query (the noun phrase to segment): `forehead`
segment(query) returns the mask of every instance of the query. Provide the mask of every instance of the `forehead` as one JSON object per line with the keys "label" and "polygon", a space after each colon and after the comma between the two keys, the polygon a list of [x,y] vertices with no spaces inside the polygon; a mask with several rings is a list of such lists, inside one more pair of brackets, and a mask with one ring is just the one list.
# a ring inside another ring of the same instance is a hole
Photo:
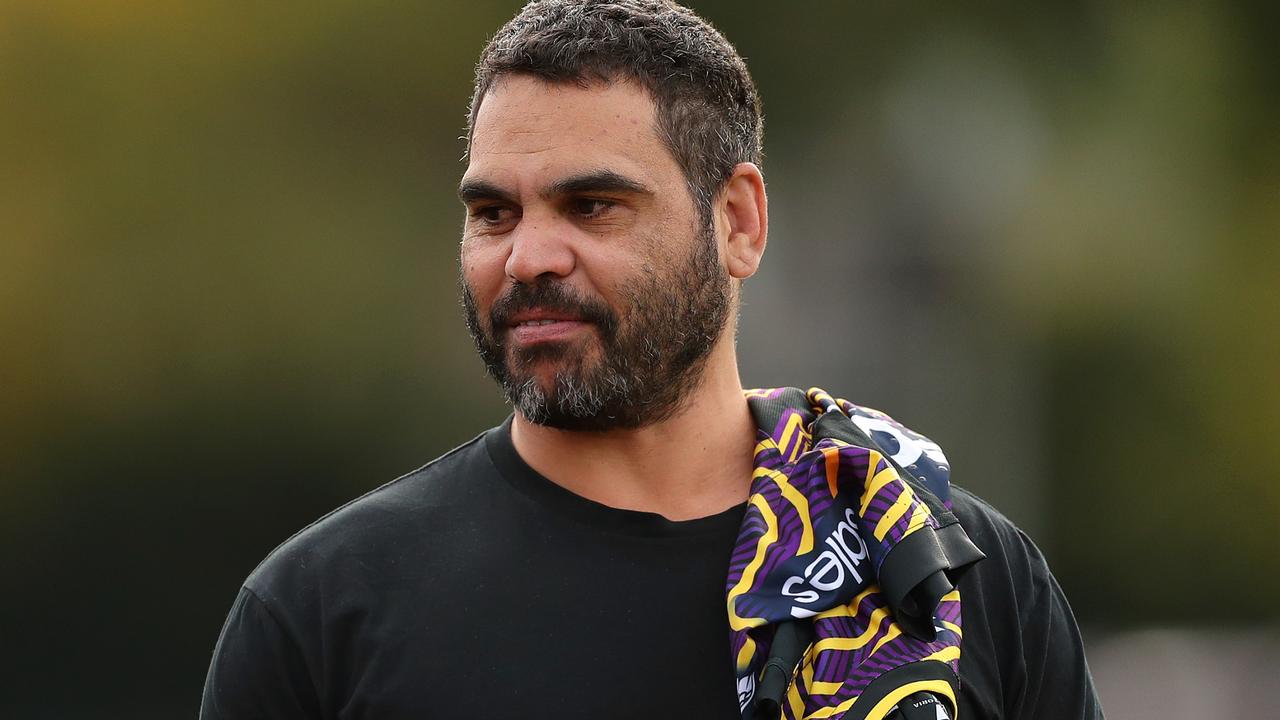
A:
{"label": "forehead", "polygon": [[592,83],[584,87],[573,83],[553,83],[529,76],[517,75],[500,78],[483,97],[473,128],[466,178],[518,186],[587,171],[608,170],[631,177],[645,183],[659,185],[681,177],[678,165],[656,133],[654,104],[648,92],[631,82]]}

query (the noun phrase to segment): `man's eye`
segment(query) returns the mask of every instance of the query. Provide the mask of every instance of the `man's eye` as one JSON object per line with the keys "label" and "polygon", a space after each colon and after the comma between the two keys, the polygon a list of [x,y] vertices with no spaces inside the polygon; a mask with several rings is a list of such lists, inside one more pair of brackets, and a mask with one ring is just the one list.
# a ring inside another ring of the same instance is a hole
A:
{"label": "man's eye", "polygon": [[510,209],[502,206],[494,205],[479,207],[471,211],[471,215],[474,219],[490,225],[496,225],[506,221],[510,216]]}
{"label": "man's eye", "polygon": [[571,202],[571,209],[574,214],[580,217],[590,219],[596,218],[603,214],[607,213],[615,204],[614,202],[600,199],[587,199],[576,199]]}

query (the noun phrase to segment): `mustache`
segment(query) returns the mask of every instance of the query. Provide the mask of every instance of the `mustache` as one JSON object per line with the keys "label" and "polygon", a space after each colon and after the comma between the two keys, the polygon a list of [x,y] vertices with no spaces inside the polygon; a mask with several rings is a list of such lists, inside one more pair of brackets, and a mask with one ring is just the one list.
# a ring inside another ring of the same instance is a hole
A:
{"label": "mustache", "polygon": [[609,333],[617,326],[617,318],[611,309],[602,301],[586,297],[564,284],[553,281],[540,281],[532,284],[515,283],[508,292],[496,301],[490,311],[491,328],[497,329],[508,326],[512,317],[521,311],[540,309],[577,315],[586,321],[595,324],[604,332]]}

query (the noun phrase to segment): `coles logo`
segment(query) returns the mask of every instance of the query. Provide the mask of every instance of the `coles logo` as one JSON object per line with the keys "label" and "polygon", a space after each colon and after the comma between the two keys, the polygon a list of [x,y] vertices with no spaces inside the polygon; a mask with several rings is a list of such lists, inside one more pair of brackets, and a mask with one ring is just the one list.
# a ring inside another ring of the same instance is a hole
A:
{"label": "coles logo", "polygon": [[826,538],[824,544],[827,548],[806,566],[800,574],[790,576],[783,584],[781,590],[782,594],[793,602],[790,612],[794,618],[812,617],[819,612],[818,608],[830,607],[831,603],[818,604],[824,593],[836,592],[847,586],[846,578],[851,578],[850,587],[862,587],[868,553],[867,546],[857,530],[857,516],[852,508],[845,510],[844,518]]}

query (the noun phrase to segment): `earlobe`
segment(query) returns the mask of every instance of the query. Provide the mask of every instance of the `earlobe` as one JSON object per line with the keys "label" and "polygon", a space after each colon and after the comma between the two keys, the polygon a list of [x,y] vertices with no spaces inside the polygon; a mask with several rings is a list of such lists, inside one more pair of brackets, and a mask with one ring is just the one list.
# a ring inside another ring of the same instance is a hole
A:
{"label": "earlobe", "polygon": [[754,163],[740,163],[735,168],[725,187],[721,196],[719,209],[727,229],[726,266],[730,274],[737,279],[744,279],[754,274],[758,268],[766,246],[768,225],[766,193],[762,173]]}

